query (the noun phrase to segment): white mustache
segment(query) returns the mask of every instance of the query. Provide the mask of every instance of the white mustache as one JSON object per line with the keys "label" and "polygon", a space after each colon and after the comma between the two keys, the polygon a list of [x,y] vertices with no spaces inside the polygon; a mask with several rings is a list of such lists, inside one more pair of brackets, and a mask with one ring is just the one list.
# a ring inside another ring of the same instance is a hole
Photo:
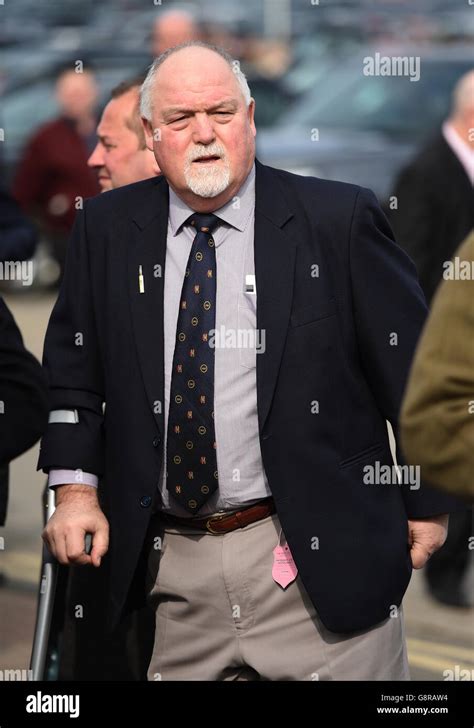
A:
{"label": "white mustache", "polygon": [[225,150],[218,144],[208,146],[198,146],[192,149],[188,154],[187,158],[187,162],[189,163],[199,158],[203,157],[214,156],[218,156],[225,159]]}

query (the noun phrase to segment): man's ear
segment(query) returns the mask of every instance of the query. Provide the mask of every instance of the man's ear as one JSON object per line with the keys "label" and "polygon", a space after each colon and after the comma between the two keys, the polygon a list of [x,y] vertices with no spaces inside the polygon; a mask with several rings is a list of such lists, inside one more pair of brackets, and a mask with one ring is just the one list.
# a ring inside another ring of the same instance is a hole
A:
{"label": "man's ear", "polygon": [[141,116],[141,120],[144,130],[146,147],[151,151],[153,151],[154,134],[151,122],[147,119]]}
{"label": "man's ear", "polygon": [[256,135],[256,129],[254,117],[255,111],[255,99],[251,97],[248,107],[248,114],[250,126],[252,133],[255,138]]}

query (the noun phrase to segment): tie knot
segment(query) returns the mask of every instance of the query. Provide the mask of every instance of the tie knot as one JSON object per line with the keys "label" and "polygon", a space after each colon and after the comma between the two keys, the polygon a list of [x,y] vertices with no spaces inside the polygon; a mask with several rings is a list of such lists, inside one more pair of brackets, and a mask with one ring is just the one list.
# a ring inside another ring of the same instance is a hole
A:
{"label": "tie knot", "polygon": [[198,231],[210,234],[215,230],[218,225],[220,221],[218,217],[213,214],[193,213],[189,219],[189,223]]}

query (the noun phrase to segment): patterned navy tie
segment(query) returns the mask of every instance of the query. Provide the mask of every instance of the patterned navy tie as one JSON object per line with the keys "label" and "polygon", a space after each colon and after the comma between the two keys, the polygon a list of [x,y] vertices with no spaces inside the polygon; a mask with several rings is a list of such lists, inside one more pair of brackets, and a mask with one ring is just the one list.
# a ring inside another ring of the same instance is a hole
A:
{"label": "patterned navy tie", "polygon": [[216,281],[216,265],[215,246],[212,233],[221,221],[214,214],[194,214],[187,221],[197,230],[189,257],[182,288],[178,318],[172,371],[167,436],[167,490],[188,511],[195,514],[218,487],[218,481],[214,419],[214,348],[209,345],[209,331],[215,327]]}

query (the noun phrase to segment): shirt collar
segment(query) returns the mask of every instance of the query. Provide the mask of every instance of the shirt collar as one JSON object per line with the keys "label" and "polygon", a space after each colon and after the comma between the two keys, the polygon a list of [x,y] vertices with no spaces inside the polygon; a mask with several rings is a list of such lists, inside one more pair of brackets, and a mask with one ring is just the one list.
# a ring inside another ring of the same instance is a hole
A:
{"label": "shirt collar", "polygon": [[[234,197],[221,207],[213,212],[224,222],[240,231],[244,231],[248,223],[255,204],[255,165],[254,163],[247,177]],[[170,186],[169,191],[169,222],[171,230],[173,236],[176,236],[185,222],[195,211],[186,204]]]}

